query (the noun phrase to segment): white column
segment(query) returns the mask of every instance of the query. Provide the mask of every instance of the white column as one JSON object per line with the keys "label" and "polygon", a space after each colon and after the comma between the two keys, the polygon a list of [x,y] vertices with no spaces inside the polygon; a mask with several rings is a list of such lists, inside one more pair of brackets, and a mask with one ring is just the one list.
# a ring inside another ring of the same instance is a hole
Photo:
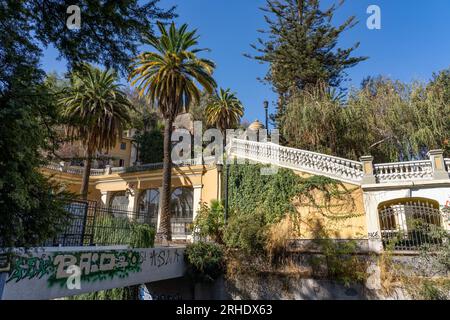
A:
{"label": "white column", "polygon": [[194,221],[197,215],[197,211],[198,211],[200,207],[201,197],[202,185],[196,185],[198,186],[193,186],[193,219]]}
{"label": "white column", "polygon": [[135,144],[133,143],[131,143],[130,159],[129,166],[132,166],[138,161],[137,156],[137,148]]}
{"label": "white column", "polygon": [[109,191],[101,191],[101,199],[102,203],[104,206],[108,206],[110,200],[111,192]]}
{"label": "white column", "polygon": [[129,189],[128,200],[128,211],[129,219],[136,219],[137,217],[135,213],[137,212],[137,203],[139,192],[139,190],[134,188],[130,188],[132,189]]}
{"label": "white column", "polygon": [[364,192],[363,197],[366,219],[367,228],[368,236],[368,242],[369,250],[378,253],[382,252],[383,248],[381,237],[381,232],[380,228],[379,223],[378,202],[375,196],[369,192]]}
{"label": "white column", "polygon": [[162,193],[163,191],[162,186],[158,188],[159,192],[159,203],[158,210],[157,223],[156,228],[158,232],[159,230],[161,217],[162,205]]}

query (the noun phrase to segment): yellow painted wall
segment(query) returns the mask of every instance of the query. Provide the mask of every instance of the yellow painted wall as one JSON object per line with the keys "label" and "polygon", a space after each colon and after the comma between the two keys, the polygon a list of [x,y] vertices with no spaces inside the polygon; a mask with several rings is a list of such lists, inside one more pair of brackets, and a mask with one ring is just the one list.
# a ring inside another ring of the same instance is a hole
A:
{"label": "yellow painted wall", "polygon": [[[363,201],[363,193],[361,187],[343,182],[342,187],[350,192],[339,199],[332,198],[328,203],[322,192],[316,191],[314,195],[316,205],[311,204],[310,199],[304,197],[293,200],[298,213],[295,218],[295,236],[304,239],[313,239],[321,232],[325,231],[328,237],[346,239],[367,238],[367,229]],[[162,168],[143,172],[123,173],[90,177],[89,199],[100,201],[101,197],[101,191],[120,191],[125,190],[129,187],[141,190],[153,188],[158,188],[162,186]],[[211,200],[218,199],[219,188],[217,167],[199,165],[179,168],[174,166],[172,173],[172,188],[183,186],[202,186],[200,201],[209,204]],[[65,185],[66,189],[75,193],[79,192],[81,181],[81,176],[42,169],[47,175],[52,174],[53,179]],[[306,177],[311,175],[301,172],[295,172],[301,176]]]}
{"label": "yellow painted wall", "polygon": [[[112,162],[112,166],[117,167],[119,166],[119,159],[123,159],[124,161],[124,166],[127,167],[131,165],[130,162],[131,156],[132,140],[131,140],[127,138],[122,138],[121,141],[116,144],[114,148],[110,149],[108,153],[103,154],[117,159],[113,160]],[[120,149],[121,143],[124,143],[126,146],[125,150]]]}
{"label": "yellow painted wall", "polygon": [[203,186],[201,196],[201,202],[205,202],[209,205],[211,201],[212,200],[216,200],[221,196],[217,193],[219,192],[218,178],[218,174],[217,169],[215,166],[214,168],[210,168],[206,171],[202,177],[202,184]]}
{"label": "yellow painted wall", "polygon": [[[367,238],[367,227],[363,199],[363,192],[360,186],[354,185],[347,183],[343,183],[338,189],[344,193],[339,199],[335,197],[327,199],[324,192],[316,190],[313,194],[315,203],[312,203],[310,199],[304,196],[294,200],[294,204],[297,210],[298,214],[295,218],[295,234],[298,238],[307,239],[311,239],[319,237],[327,237],[337,239],[350,239]],[[295,172],[302,177],[312,176],[302,172]]]}

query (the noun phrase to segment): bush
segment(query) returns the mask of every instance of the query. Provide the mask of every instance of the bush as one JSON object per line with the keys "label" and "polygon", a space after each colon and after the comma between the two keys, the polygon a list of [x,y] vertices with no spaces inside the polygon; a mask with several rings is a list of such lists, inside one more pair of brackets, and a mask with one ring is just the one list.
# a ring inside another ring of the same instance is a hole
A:
{"label": "bush", "polygon": [[101,245],[128,245],[134,248],[146,248],[153,247],[154,243],[155,233],[156,233],[154,227],[148,225],[135,222],[125,218],[110,216],[104,216],[97,218],[94,230],[94,244]]}
{"label": "bush", "polygon": [[341,242],[328,238],[322,238],[315,241],[319,246],[319,250],[323,255],[323,259],[316,258],[315,264],[326,266],[327,274],[328,278],[337,280],[347,286],[354,282],[363,283],[366,279],[366,272],[368,265],[368,261],[362,256],[357,256],[357,242],[353,240],[349,240]]}
{"label": "bush", "polygon": [[129,245],[133,248],[150,248],[154,246],[155,235],[156,233],[155,228],[149,225],[145,224],[140,224],[134,223],[136,224],[132,224],[132,229],[130,243]]}
{"label": "bush", "polygon": [[196,281],[213,281],[219,277],[224,271],[224,256],[222,248],[220,245],[214,243],[202,242],[197,242],[186,247],[185,258],[188,265],[188,275],[192,277]]}
{"label": "bush", "polygon": [[139,158],[142,163],[158,163],[163,161],[163,141],[164,137],[162,131],[158,128],[152,131],[139,134],[135,137],[136,141],[140,147],[139,151]]}
{"label": "bush", "polygon": [[255,255],[264,253],[264,249],[266,242],[266,231],[268,227],[264,218],[262,211],[257,211],[252,214],[240,214],[234,213],[230,218],[224,234],[224,241],[227,247],[240,249],[245,253],[251,255]]}
{"label": "bush", "polygon": [[224,215],[224,208],[222,204],[216,200],[212,200],[209,208],[206,203],[202,203],[199,211],[194,222],[194,235],[201,240],[207,240],[208,238],[217,243],[223,244]]}

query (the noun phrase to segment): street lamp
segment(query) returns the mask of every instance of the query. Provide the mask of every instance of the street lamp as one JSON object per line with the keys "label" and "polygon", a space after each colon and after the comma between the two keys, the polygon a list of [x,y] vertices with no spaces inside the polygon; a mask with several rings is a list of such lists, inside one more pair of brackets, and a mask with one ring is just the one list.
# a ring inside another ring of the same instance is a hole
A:
{"label": "street lamp", "polygon": [[268,132],[268,101],[266,100],[264,101],[265,117],[265,128]]}
{"label": "street lamp", "polygon": [[228,193],[229,183],[229,179],[230,165],[227,161],[226,166],[226,171],[225,190],[225,201],[224,220],[225,224],[227,223],[229,207],[228,209],[228,200],[229,196]]}

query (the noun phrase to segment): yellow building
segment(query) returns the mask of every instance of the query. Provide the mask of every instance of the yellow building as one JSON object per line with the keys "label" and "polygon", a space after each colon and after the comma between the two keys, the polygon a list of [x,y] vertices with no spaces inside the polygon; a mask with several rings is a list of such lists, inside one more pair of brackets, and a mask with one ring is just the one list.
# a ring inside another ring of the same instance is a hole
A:
{"label": "yellow building", "polygon": [[[325,199],[321,192],[313,193],[314,205],[308,206],[309,199],[294,199],[299,218],[297,238],[305,240],[314,239],[317,225],[323,226],[329,232],[328,237],[338,239],[359,239],[364,241],[366,249],[373,251],[380,251],[392,237],[404,237],[398,250],[415,248],[419,239],[410,222],[418,217],[424,221],[450,230],[447,216],[444,209],[449,200],[450,190],[450,179],[449,175],[450,159],[444,159],[442,150],[430,150],[430,159],[400,163],[372,164],[372,157],[362,157],[359,162],[308,151],[284,147],[271,143],[232,138],[228,156],[241,161],[254,161],[270,165],[274,168],[281,167],[292,169],[296,174],[304,176],[319,175],[329,177],[341,182],[340,187],[348,191],[346,197],[333,200],[327,206],[323,206]],[[162,164],[129,165],[130,159],[121,166],[92,169],[89,185],[89,199],[107,207],[138,214],[145,221],[158,225],[160,213],[160,197],[162,182]],[[191,224],[201,204],[221,197],[221,168],[212,163],[206,164],[190,160],[174,165],[172,172],[172,229],[174,238],[188,239],[191,234]],[[64,164],[52,164],[42,170],[62,185],[68,190],[78,194],[80,188],[82,168],[68,166]],[[132,140],[125,137],[126,148],[111,151],[124,158],[133,153],[129,149]],[[332,215],[341,217],[342,219],[329,219]]]}

